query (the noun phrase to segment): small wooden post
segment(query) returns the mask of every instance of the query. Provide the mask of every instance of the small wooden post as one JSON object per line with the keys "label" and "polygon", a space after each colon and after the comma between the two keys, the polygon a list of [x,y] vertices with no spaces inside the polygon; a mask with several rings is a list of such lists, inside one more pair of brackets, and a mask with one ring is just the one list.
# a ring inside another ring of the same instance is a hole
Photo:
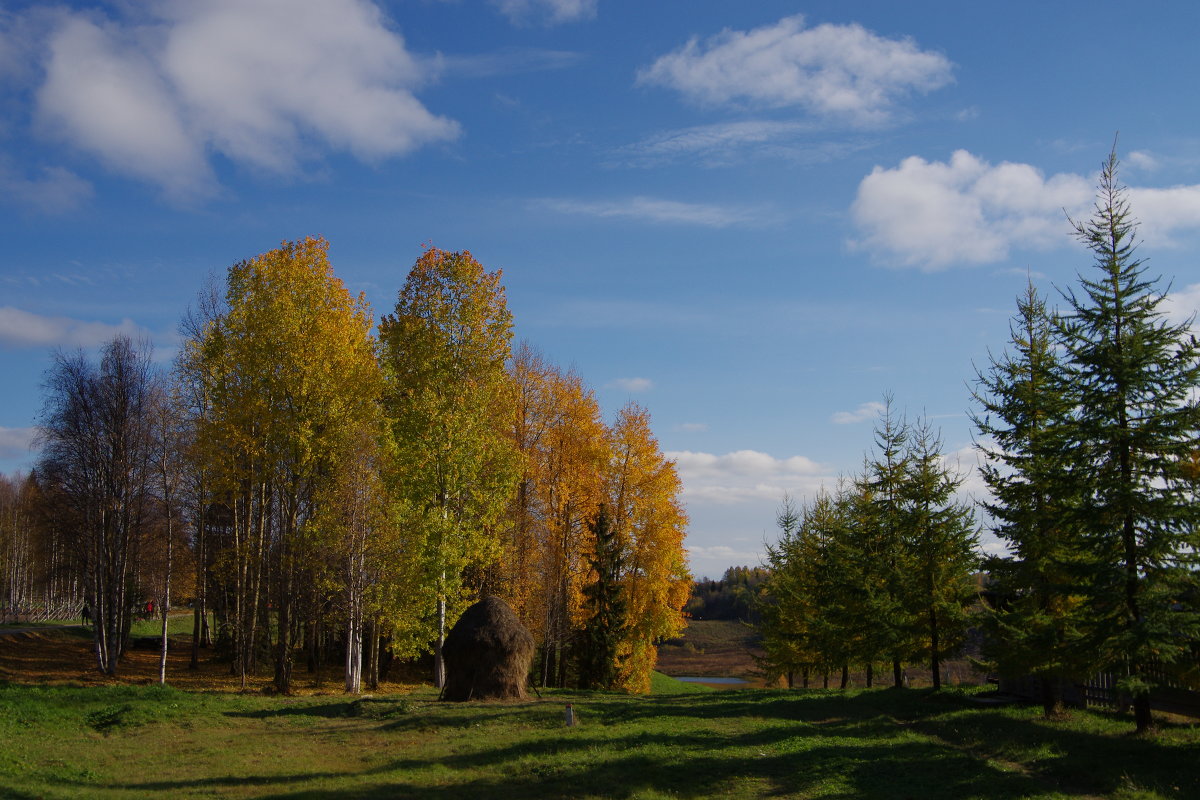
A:
{"label": "small wooden post", "polygon": [[574,712],[573,705],[569,702],[565,707],[565,724],[569,727],[573,727],[577,725],[577,721]]}

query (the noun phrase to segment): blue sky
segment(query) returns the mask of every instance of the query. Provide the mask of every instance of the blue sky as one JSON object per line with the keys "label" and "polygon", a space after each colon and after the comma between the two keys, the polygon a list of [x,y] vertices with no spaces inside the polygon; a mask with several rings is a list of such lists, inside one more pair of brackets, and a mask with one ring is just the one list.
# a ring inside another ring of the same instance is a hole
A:
{"label": "blue sky", "polygon": [[42,377],[54,348],[94,347],[119,331],[148,336],[169,359],[178,321],[210,275],[290,239],[323,234],[339,277],[386,314],[423,243],[472,251],[489,269],[502,268],[519,335],[591,382],[608,413],[632,399],[650,408],[662,447],[678,461],[692,523],[688,543],[697,576],[758,560],[783,490],[802,498],[860,466],[881,396],[940,425],[948,453],[970,467],[969,382],[1007,338],[1007,321],[1028,275],[1046,292],[1071,286],[1089,259],[1070,237],[1065,215],[1087,216],[1097,169],[1116,135],[1151,271],[1172,282],[1172,313],[1192,314],[1200,297],[1200,104],[1197,100],[1199,6],[1188,4],[1055,3],[861,2],[506,0],[471,2],[332,0],[167,0],[43,3],[7,1],[0,15],[0,472],[28,469]]}

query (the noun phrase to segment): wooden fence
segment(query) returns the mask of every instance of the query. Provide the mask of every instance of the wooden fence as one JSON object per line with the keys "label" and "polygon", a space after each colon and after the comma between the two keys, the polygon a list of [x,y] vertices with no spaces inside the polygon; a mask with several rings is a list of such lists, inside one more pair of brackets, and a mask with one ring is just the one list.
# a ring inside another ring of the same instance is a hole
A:
{"label": "wooden fence", "polygon": [[[1153,665],[1146,669],[1147,676],[1156,686],[1149,694],[1152,710],[1196,718],[1200,718],[1200,677],[1193,668],[1191,676],[1187,675],[1175,664],[1173,669],[1158,665]],[[1061,692],[1064,704],[1077,707],[1098,707],[1123,711],[1131,706],[1131,698],[1116,687],[1122,675],[1111,672],[1098,673],[1080,683],[1069,683],[1064,685]],[[1041,680],[1033,675],[1014,679],[1000,679],[997,684],[1000,691],[1034,701],[1041,701]]]}

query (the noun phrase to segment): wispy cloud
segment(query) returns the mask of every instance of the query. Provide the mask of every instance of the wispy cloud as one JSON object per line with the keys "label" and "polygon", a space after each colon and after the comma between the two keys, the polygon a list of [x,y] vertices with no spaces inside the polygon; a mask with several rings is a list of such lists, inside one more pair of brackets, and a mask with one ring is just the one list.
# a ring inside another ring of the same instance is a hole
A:
{"label": "wispy cloud", "polygon": [[493,6],[497,7],[514,25],[526,25],[535,24],[547,26],[592,19],[596,17],[598,0],[490,0]]}
{"label": "wispy cloud", "polygon": [[779,458],[755,450],[740,450],[720,455],[701,452],[685,451],[666,452],[666,456],[674,461],[684,486],[684,497],[689,502],[724,505],[766,500],[778,502],[786,492],[796,496],[808,496],[833,481],[825,467],[803,456]]}
{"label": "wispy cloud", "polygon": [[11,206],[49,215],[61,214],[72,210],[91,198],[93,194],[93,188],[91,183],[62,167],[46,167],[32,176],[22,175],[0,162],[0,198]]}
{"label": "wispy cloud", "polygon": [[686,422],[678,425],[677,429],[684,432],[707,432],[710,426],[706,423],[700,423]]}
{"label": "wispy cloud", "polygon": [[640,377],[630,377],[628,378],[617,378],[605,385],[611,388],[618,388],[630,392],[644,392],[653,388],[653,383],[651,379]]}
{"label": "wispy cloud", "polygon": [[0,427],[0,459],[18,459],[29,455],[37,432],[36,427],[14,428]]}
{"label": "wispy cloud", "polygon": [[135,339],[140,337],[151,338],[148,332],[128,318],[117,324],[78,320],[66,317],[43,316],[9,306],[2,306],[0,310],[0,346],[8,348],[49,347],[95,347],[107,342],[117,335],[125,335]]}
{"label": "wispy cloud", "polygon": [[442,75],[471,78],[507,76],[528,73],[564,69],[578,65],[586,57],[581,53],[566,51],[531,48],[507,48],[495,52],[469,55],[438,55],[431,63],[431,69]]}
{"label": "wispy cloud", "polygon": [[807,29],[803,15],[794,15],[771,25],[747,31],[726,30],[703,41],[696,37],[637,73],[637,84],[673,88],[690,99],[706,105],[721,105],[741,101],[765,107],[798,107],[820,117],[840,119],[855,125],[875,125],[888,121],[898,100],[914,92],[929,92],[952,81],[952,63],[941,54],[920,49],[913,40],[884,38],[856,24],[843,25],[823,24]]}
{"label": "wispy cloud", "polygon": [[838,425],[854,424],[876,419],[886,410],[885,404],[876,401],[860,404],[854,411],[841,411],[834,413],[831,417],[831,422]]}
{"label": "wispy cloud", "polygon": [[[994,263],[1008,258],[1012,250],[1045,250],[1071,243],[1068,217],[1085,218],[1090,214],[1095,180],[1078,174],[1062,173],[1047,177],[1031,164],[1005,162],[995,166],[961,149],[946,162],[930,162],[915,156],[904,159],[897,168],[876,167],[860,184],[853,208],[854,219],[864,237],[855,243],[873,252],[885,263],[936,271],[956,265]],[[1141,222],[1140,234],[1157,245],[1170,245],[1175,232],[1200,228],[1200,185],[1163,188],[1130,187],[1129,197],[1135,217]]]}
{"label": "wispy cloud", "polygon": [[40,129],[95,157],[110,171],[157,185],[172,199],[191,202],[219,191],[210,157],[216,154],[266,172],[291,173],[326,151],[347,152],[367,162],[403,155],[428,143],[455,138],[459,125],[426,109],[413,93],[428,77],[428,69],[407,51],[404,41],[375,4],[366,0],[336,0],[298,5],[288,0],[228,0],[202,3],[166,2],[112,5],[114,17],[99,11],[57,11],[38,45],[43,64],[30,88]]}
{"label": "wispy cloud", "polygon": [[745,120],[658,132],[640,141],[615,149],[608,160],[610,165],[641,167],[654,167],[685,159],[691,164],[709,168],[729,167],[754,159],[763,158],[803,165],[829,162],[874,145],[868,140],[845,137],[834,140],[811,139],[812,134],[820,127],[807,122],[760,120]]}
{"label": "wispy cloud", "polygon": [[607,201],[590,201],[566,199],[544,199],[535,202],[538,207],[560,213],[610,219],[621,219],[647,223],[689,225],[718,228],[738,226],[758,226],[774,224],[778,216],[763,209],[758,209],[683,202],[640,196],[626,199]]}

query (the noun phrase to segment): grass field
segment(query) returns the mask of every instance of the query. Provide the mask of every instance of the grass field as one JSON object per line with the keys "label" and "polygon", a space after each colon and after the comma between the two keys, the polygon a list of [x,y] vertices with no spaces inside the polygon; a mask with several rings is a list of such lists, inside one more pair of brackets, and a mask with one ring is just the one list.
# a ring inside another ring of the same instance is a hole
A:
{"label": "grass field", "polygon": [[[275,697],[258,690],[270,683],[267,676],[256,677],[249,692],[239,693],[226,665],[206,653],[199,670],[187,669],[187,637],[176,631],[167,679],[177,688],[155,687],[158,654],[131,650],[117,679],[98,675],[84,629],[0,635],[0,798],[392,798],[636,798],[785,797],[810,798],[1071,798],[1200,798],[1200,726],[1166,723],[1156,737],[1134,737],[1132,720],[1117,715],[1079,712],[1069,721],[1046,723],[1034,708],[982,706],[974,701],[981,687],[933,693],[927,689],[830,691],[736,690],[717,692],[655,674],[651,696],[543,690],[541,699],[505,704],[444,704],[430,688],[389,682],[375,697],[354,698],[341,694],[339,675],[301,677],[298,696]],[[701,626],[689,657],[717,656],[723,664],[737,630]],[[566,729],[562,709],[572,702],[581,725]]]}
{"label": "grass field", "polygon": [[[1044,723],[1033,709],[978,707],[968,691],[884,690],[850,692],[759,690],[707,692],[658,676],[655,694],[646,697],[553,691],[529,702],[498,704],[445,704],[428,688],[370,698],[335,696],[276,698],[256,694],[192,693],[152,686],[65,688],[0,685],[0,795],[10,798],[266,797],[577,798],[751,797],[900,798],[1200,798],[1200,728],[1168,725],[1155,739],[1130,737],[1130,720],[1082,712],[1069,722]],[[580,726],[564,727],[563,706],[574,703]]]}

